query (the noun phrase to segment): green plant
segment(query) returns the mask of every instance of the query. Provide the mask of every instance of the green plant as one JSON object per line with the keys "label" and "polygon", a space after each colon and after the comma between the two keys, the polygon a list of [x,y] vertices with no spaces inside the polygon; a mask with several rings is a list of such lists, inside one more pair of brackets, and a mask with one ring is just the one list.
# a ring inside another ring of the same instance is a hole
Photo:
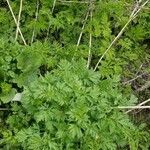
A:
{"label": "green plant", "polygon": [[[137,125],[124,110],[120,110],[118,106],[136,105],[137,100],[133,94],[140,95],[135,89],[144,82],[149,80],[149,59],[150,55],[149,50],[150,21],[149,8],[150,2],[142,0],[138,3],[133,0],[104,0],[82,1],[75,0],[71,1],[66,1],[56,0],[52,1],[46,0],[28,0],[24,1],[16,0],[1,0],[0,3],[0,93],[0,149],[40,149],[48,150],[51,149],[84,149],[100,150],[111,149],[116,150],[120,149],[143,150],[149,149],[149,140],[150,136],[148,124],[138,123]],[[129,82],[123,83],[129,78],[135,78],[141,73],[147,73],[142,80],[138,78],[140,84]],[[21,101],[17,102],[11,101],[17,92],[24,94]],[[149,98],[149,89],[141,95],[142,100]],[[135,18],[133,16],[139,8],[139,12]],[[114,39],[117,39],[113,44]],[[95,67],[98,62],[98,66]]]}
{"label": "green plant", "polygon": [[74,62],[70,63],[64,60],[59,63],[58,68],[47,74],[43,77],[42,76],[24,87],[23,97],[21,101],[21,106],[17,106],[16,104],[12,104],[13,114],[8,117],[7,122],[10,131],[2,131],[3,137],[2,143],[11,149],[14,145],[24,149],[70,149],[97,149],[95,150],[104,149],[110,149],[114,150],[118,148],[125,148],[128,144],[132,150],[137,149],[144,145],[146,145],[145,142],[147,134],[136,127],[131,123],[127,115],[126,115],[117,108],[118,105],[133,105],[136,100],[133,96],[129,99],[126,95],[122,95],[118,87],[118,78],[101,80],[98,74],[85,68],[86,64],[84,61]]}

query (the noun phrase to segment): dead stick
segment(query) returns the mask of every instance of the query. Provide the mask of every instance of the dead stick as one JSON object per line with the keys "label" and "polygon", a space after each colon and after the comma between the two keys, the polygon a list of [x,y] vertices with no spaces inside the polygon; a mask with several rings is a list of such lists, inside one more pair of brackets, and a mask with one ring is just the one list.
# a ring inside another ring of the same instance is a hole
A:
{"label": "dead stick", "polygon": [[[136,10],[134,7],[134,9],[131,14],[129,19],[125,25],[124,26],[119,33],[112,42],[103,54],[98,61],[94,69],[95,72],[98,67],[100,63],[106,54],[116,42],[120,37],[123,33],[126,28],[133,19],[135,19],[135,18],[141,9],[147,4],[149,0],[147,0],[139,9],[137,9],[136,13],[135,10]],[[136,5],[135,7],[140,7],[137,5]]]}
{"label": "dead stick", "polygon": [[[17,27],[17,21],[13,12],[11,5],[10,6],[9,0],[6,0],[10,10],[13,18],[15,22],[15,23]],[[20,27],[18,27],[18,30],[24,43],[24,45],[27,45],[22,33],[20,29]]]}
{"label": "dead stick", "polygon": [[[150,99],[146,100],[136,106],[141,106],[149,102],[150,102]],[[127,111],[125,112],[128,113],[134,110],[135,109],[132,109]]]}
{"label": "dead stick", "polygon": [[20,24],[21,13],[22,11],[22,6],[23,0],[20,0],[20,7],[19,12],[17,26],[16,33],[15,42],[17,40],[18,36],[18,32]]}

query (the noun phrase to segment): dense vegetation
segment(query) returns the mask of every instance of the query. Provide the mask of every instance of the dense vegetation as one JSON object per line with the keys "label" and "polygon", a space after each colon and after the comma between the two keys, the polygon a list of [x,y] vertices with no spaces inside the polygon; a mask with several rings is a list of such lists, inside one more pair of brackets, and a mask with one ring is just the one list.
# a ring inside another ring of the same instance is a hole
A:
{"label": "dense vegetation", "polygon": [[[148,107],[150,95],[150,60],[150,5],[149,0],[91,0],[81,1],[75,0],[71,1],[53,0],[0,0],[0,149],[3,150],[103,150],[148,150],[150,147],[150,110],[142,107],[144,103]],[[16,100],[14,98],[17,93],[23,96]],[[140,107],[133,110],[134,106]],[[143,104],[138,104],[144,101]]]}

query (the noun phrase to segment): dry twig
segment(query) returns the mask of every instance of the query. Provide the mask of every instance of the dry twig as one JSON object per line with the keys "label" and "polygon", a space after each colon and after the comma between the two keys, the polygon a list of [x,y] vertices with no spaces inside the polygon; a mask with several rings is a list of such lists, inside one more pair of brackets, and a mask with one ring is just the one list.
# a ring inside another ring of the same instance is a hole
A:
{"label": "dry twig", "polygon": [[[150,1],[149,0],[145,1],[141,6],[138,5],[137,7],[140,9],[137,9],[138,10],[134,13],[133,18],[134,20],[137,16],[137,15],[141,10],[142,8],[143,10],[143,7]],[[139,4],[143,1],[141,0],[139,0]]]}
{"label": "dry twig", "polygon": [[[91,59],[92,55],[91,53],[92,41],[92,34],[90,32],[89,37],[89,52],[88,57],[87,68],[91,67],[90,66],[91,61],[92,57]],[[92,21],[93,14],[93,10],[92,1],[90,4],[91,9],[90,7],[90,20]]]}
{"label": "dry twig", "polygon": [[[53,14],[54,8],[55,10],[56,0],[54,0],[53,2],[52,11],[51,9],[51,14]],[[46,39],[45,40],[48,38],[50,30],[50,20],[49,23],[47,31]]]}
{"label": "dry twig", "polygon": [[138,74],[142,68],[144,64],[141,64],[137,71],[135,75],[139,75]]}
{"label": "dry twig", "polygon": [[0,111],[5,111],[6,109],[6,111],[11,109],[7,108],[0,108]]}
{"label": "dry twig", "polygon": [[119,106],[117,107],[114,108],[123,109],[150,109],[150,106]]}
{"label": "dry twig", "polygon": [[90,12],[89,9],[85,17],[84,22],[82,26],[80,34],[77,42],[76,49],[76,51],[80,43],[82,37],[83,31],[85,27],[86,22],[88,18]]}
{"label": "dry twig", "polygon": [[[37,22],[39,10],[39,0],[37,0],[36,9],[35,18],[35,22]],[[35,34],[35,27],[34,27],[31,40],[31,45],[33,43]]]}
{"label": "dry twig", "polygon": [[89,50],[88,57],[87,68],[91,67],[90,66],[92,56],[91,52],[92,42],[92,34],[90,32],[89,39]]}
{"label": "dry twig", "polygon": [[19,12],[17,26],[16,33],[15,42],[17,40],[18,36],[18,32],[20,24],[21,13],[22,11],[22,6],[23,0],[20,0],[20,7]]}
{"label": "dry twig", "polygon": [[87,1],[70,1],[58,0],[58,2],[65,3],[75,3],[84,4],[88,4],[92,2]]}
{"label": "dry twig", "polygon": [[[11,6],[9,0],[6,0],[9,7],[11,13],[17,27],[17,21]],[[24,45],[27,45],[22,33],[20,27],[18,27],[18,30],[24,43]]]}
{"label": "dry twig", "polygon": [[137,15],[140,11],[149,1],[150,0],[148,0],[144,3],[142,4],[144,5],[139,6],[139,2],[138,5],[136,5],[131,14],[128,21],[127,22],[118,34],[109,46],[100,58],[97,63],[94,69],[95,72],[98,67],[100,63],[106,54],[116,42],[120,37],[123,33],[126,28],[133,19],[136,19],[134,18],[138,16]]}
{"label": "dry twig", "polygon": [[122,83],[124,84],[122,85],[125,85],[134,81],[137,80],[137,79],[142,77],[142,76],[147,74],[148,73],[145,73],[141,74],[132,79]]}
{"label": "dry twig", "polygon": [[137,89],[138,92],[144,91],[144,90],[149,88],[150,86],[150,81],[147,81],[143,86]]}
{"label": "dry twig", "polygon": [[52,10],[51,9],[52,15],[56,4],[56,0],[54,0]]}
{"label": "dry twig", "polygon": [[[149,99],[147,100],[146,100],[143,102],[137,105],[137,106],[141,106],[149,102],[150,102],[150,99]],[[132,109],[127,111],[124,113],[128,113],[134,110],[135,109]]]}

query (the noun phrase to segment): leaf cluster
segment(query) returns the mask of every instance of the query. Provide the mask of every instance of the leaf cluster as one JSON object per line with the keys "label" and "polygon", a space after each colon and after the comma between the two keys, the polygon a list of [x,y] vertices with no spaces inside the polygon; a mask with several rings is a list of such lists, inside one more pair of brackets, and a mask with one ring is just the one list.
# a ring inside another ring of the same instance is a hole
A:
{"label": "leaf cluster", "polygon": [[23,93],[22,104],[21,106],[12,105],[13,114],[7,118],[7,123],[9,127],[9,131],[2,131],[3,137],[2,143],[10,148],[16,146],[25,149],[65,149],[94,149],[98,150],[101,149],[105,150],[110,149],[115,150],[119,147],[122,149],[129,145],[131,149],[137,149],[144,145],[146,149],[145,141],[148,134],[134,126],[129,120],[128,116],[115,107],[124,104],[133,105],[136,100],[133,96],[130,99],[123,96],[118,88],[118,77],[112,79],[100,80],[99,75],[91,70],[85,69],[85,61],[74,62],[71,63],[63,59],[59,64],[57,69],[54,69],[52,72],[40,77],[26,86]]}
{"label": "leaf cluster", "polygon": [[[150,25],[149,2],[133,21],[128,26],[118,41],[108,52],[104,57],[101,62],[98,69],[94,72],[93,69],[99,59],[104,53],[112,41],[118,34],[129,18],[135,4],[135,0],[94,0],[91,5],[86,1],[79,1],[77,0],[69,1],[29,0],[23,1],[19,27],[28,45],[24,45],[20,35],[15,40],[16,32],[16,25],[6,1],[2,0],[0,2],[0,87],[0,149],[7,150],[15,149],[34,150],[54,150],[72,150],[77,149],[86,150],[116,150],[120,149],[143,150],[148,150],[150,145],[150,135],[148,125],[135,125],[129,115],[125,114],[124,111],[117,108],[119,106],[135,105],[137,102],[137,98],[131,94],[133,90],[129,86],[126,88],[120,85],[121,79],[131,78],[140,72],[149,72],[149,61],[150,55],[149,48]],[[9,1],[17,21],[19,13],[20,0]],[[22,93],[23,96],[20,102],[13,102],[12,100],[16,93]],[[87,69],[87,60],[91,58],[90,66]],[[1,107],[6,109],[8,111],[1,111]],[[141,64],[145,67],[140,68]]]}

